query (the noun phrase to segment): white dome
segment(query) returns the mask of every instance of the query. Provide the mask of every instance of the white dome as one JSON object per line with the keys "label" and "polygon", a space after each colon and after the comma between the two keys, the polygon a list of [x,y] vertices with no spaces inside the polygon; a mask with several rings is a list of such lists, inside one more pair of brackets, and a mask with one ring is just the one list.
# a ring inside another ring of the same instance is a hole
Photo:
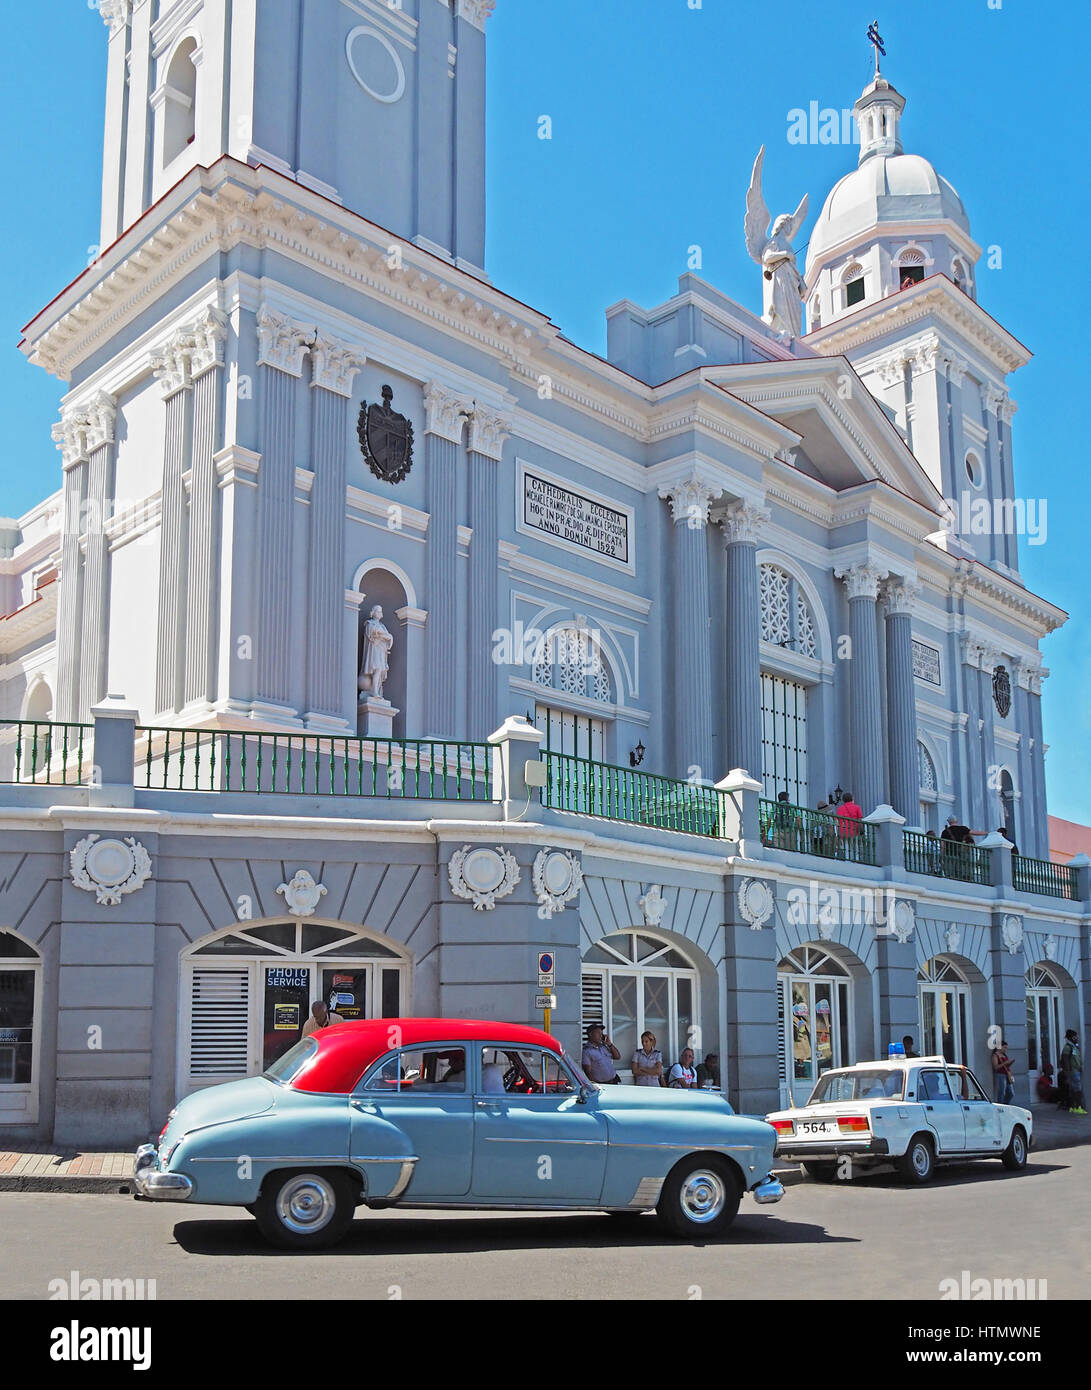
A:
{"label": "white dome", "polygon": [[935,221],[948,218],[969,235],[969,221],[958,193],[950,183],[937,173],[929,161],[917,154],[872,154],[836,184],[827,197],[812,232],[807,257],[807,269],[828,250],[870,229],[906,221]]}

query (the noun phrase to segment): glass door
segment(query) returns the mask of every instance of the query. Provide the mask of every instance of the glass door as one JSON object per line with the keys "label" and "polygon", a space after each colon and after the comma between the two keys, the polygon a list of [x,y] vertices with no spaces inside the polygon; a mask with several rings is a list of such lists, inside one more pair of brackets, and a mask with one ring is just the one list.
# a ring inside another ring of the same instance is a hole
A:
{"label": "glass door", "polygon": [[1029,1073],[1033,1084],[1047,1063],[1053,1068],[1053,1078],[1055,1083],[1062,1036],[1061,1023],[1061,990],[1048,988],[1044,989],[1028,989],[1026,999]]}
{"label": "glass door", "polygon": [[781,976],[781,984],[784,1016],[791,1021],[791,1057],[785,1056],[785,1063],[790,1069],[787,1084],[793,1106],[805,1104],[820,1076],[828,1070],[844,1065],[848,1052],[848,990],[845,982],[828,978],[794,978]]}
{"label": "glass door", "polygon": [[958,986],[926,986],[921,988],[921,1043],[922,1055],[942,1055],[947,1062],[958,1065],[965,1064],[967,1056],[967,1014],[966,991]]}
{"label": "glass door", "polygon": [[263,1057],[262,1065],[265,1070],[301,1038],[304,1025],[310,1013],[312,995],[310,966],[265,965],[264,970]]}

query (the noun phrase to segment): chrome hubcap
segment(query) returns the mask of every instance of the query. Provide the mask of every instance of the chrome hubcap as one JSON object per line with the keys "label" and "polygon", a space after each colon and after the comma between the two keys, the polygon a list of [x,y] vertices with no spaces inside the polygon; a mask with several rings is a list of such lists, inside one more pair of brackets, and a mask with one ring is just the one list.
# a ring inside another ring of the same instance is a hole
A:
{"label": "chrome hubcap", "polygon": [[923,1144],[919,1144],[914,1148],[913,1157],[913,1165],[915,1170],[918,1174],[923,1175],[929,1171],[930,1163],[930,1157],[926,1148]]}
{"label": "chrome hubcap", "polygon": [[1016,1134],[1013,1140],[1013,1154],[1017,1162],[1021,1164],[1024,1160],[1024,1153],[1025,1153],[1022,1135]]}
{"label": "chrome hubcap", "polygon": [[723,1210],[726,1196],[723,1179],[713,1170],[699,1169],[689,1174],[684,1182],[681,1193],[682,1208],[690,1221],[702,1224],[713,1221]]}
{"label": "chrome hubcap", "polygon": [[336,1199],[333,1189],[325,1179],[315,1174],[297,1175],[285,1182],[278,1193],[276,1207],[279,1219],[287,1230],[302,1234],[313,1233],[325,1227],[332,1218],[336,1205]]}

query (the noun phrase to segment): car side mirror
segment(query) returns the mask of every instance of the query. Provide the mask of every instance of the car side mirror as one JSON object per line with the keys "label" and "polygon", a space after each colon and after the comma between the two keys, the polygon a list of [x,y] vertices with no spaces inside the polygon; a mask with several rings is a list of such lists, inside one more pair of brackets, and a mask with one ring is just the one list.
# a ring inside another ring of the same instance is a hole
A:
{"label": "car side mirror", "polygon": [[581,1104],[586,1104],[589,1098],[589,1094],[586,1087],[581,1085],[578,1092],[577,1098],[577,1102]]}

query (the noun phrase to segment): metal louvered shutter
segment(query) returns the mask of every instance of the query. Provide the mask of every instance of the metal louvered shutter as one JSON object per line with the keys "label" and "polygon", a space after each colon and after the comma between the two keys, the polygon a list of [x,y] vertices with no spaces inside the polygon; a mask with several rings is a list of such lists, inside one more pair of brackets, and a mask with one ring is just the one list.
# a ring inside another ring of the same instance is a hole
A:
{"label": "metal louvered shutter", "polygon": [[778,977],[777,988],[778,1011],[777,1016],[777,1054],[778,1076],[781,1107],[786,1108],[791,1102],[788,1074],[785,1002],[786,992],[786,984],[783,978]]}
{"label": "metal louvered shutter", "polygon": [[582,1005],[581,1009],[583,1034],[585,1038],[587,1028],[595,1022],[606,1025],[605,1006],[605,977],[603,973],[589,972],[585,969],[582,974],[581,982],[582,988]]}
{"label": "metal louvered shutter", "polygon": [[228,969],[195,967],[192,974],[189,1062],[189,1073],[192,1078],[243,1078],[249,1074],[250,969],[246,967]]}

